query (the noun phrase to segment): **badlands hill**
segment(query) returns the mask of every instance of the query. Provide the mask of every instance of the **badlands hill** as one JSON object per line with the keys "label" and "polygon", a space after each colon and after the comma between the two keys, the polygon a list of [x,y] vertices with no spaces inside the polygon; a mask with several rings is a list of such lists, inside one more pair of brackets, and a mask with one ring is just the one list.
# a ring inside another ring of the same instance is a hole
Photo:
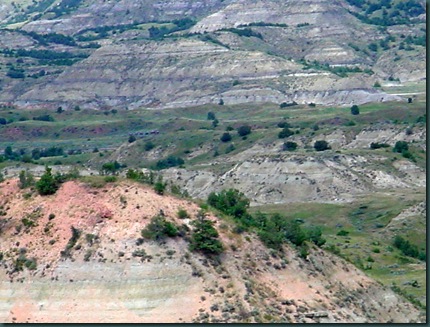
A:
{"label": "badlands hill", "polygon": [[[289,102],[345,105],[381,101],[401,100],[398,96],[385,94],[376,86],[386,83],[398,83],[425,80],[425,2],[413,1],[406,7],[395,2],[379,7],[366,2],[366,7],[357,7],[350,1],[309,0],[305,1],[163,1],[61,1],[39,0],[32,3],[22,0],[3,3],[2,19],[3,27],[0,31],[0,42],[4,49],[0,55],[1,64],[6,68],[0,71],[2,91],[0,101],[24,107],[45,106],[82,107],[107,109],[118,107],[131,109],[138,107],[163,108],[223,102],[229,104],[252,102]],[[380,13],[383,17],[381,26],[373,22]]]}
{"label": "badlands hill", "polygon": [[[23,322],[425,322],[426,294],[426,141],[426,10],[424,1],[329,0],[212,0],[190,1],[150,0],[1,0],[0,11],[0,321]],[[194,229],[210,193],[235,188],[250,200],[250,215],[281,213],[278,222],[306,228],[320,226],[326,242],[321,248],[309,243],[309,251],[287,242],[279,253],[264,246],[276,233],[261,237],[262,225],[245,229],[232,217],[210,208],[207,214],[219,234],[225,251],[218,257],[208,257],[189,248]],[[76,172],[86,176],[65,182],[54,195],[41,196],[31,187],[20,189],[17,176],[42,176],[47,165],[59,173]],[[141,233],[159,213],[179,227],[180,235],[158,242],[143,238]],[[166,195],[158,195],[148,186],[130,181],[130,169],[158,174],[166,188]],[[318,140],[328,142],[324,150],[315,146]],[[184,209],[190,217],[178,218]]]}
{"label": "badlands hill", "polygon": [[[2,209],[0,250],[2,254],[0,273],[1,301],[0,319],[6,322],[239,322],[420,322],[424,319],[418,310],[387,288],[371,279],[348,262],[320,248],[313,247],[305,260],[293,246],[285,246],[283,253],[268,250],[253,233],[235,234],[231,221],[211,214],[207,217],[214,222],[226,251],[216,261],[198,253],[189,251],[187,236],[169,238],[161,243],[141,239],[140,232],[161,209],[168,221],[193,228],[190,222],[196,219],[200,208],[195,203],[167,195],[158,195],[150,188],[130,181],[114,182],[95,188],[84,182],[70,181],[63,184],[56,194],[43,197],[32,191],[18,189],[17,180],[7,180],[0,185],[0,204]],[[179,220],[177,213],[179,209],[187,210],[189,218]]]}

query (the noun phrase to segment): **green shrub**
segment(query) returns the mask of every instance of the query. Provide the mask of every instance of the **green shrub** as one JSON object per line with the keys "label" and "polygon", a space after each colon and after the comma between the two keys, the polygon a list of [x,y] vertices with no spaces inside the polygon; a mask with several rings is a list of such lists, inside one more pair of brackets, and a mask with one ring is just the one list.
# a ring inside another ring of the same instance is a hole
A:
{"label": "green shrub", "polygon": [[232,216],[238,218],[242,217],[243,215],[247,213],[247,209],[249,206],[250,201],[246,198],[244,194],[239,191],[235,189],[229,189],[227,190],[223,190],[218,193],[213,192],[209,194],[207,201],[208,204],[219,210],[224,213]]}
{"label": "green shrub", "polygon": [[59,183],[58,182],[52,175],[51,171],[52,169],[46,166],[45,171],[45,172],[41,177],[36,183],[36,188],[39,194],[42,195],[48,195],[55,194],[59,187]]}
{"label": "green shrub", "polygon": [[316,151],[324,151],[330,149],[330,147],[327,141],[323,140],[319,140],[314,143],[314,147]]}
{"label": "green shrub", "polygon": [[42,115],[31,118],[36,121],[41,121],[52,122],[56,120],[51,116],[48,114],[44,114],[46,115]]}
{"label": "green shrub", "polygon": [[251,127],[247,125],[242,125],[244,126],[240,126],[237,130],[237,131],[240,137],[241,136],[245,136],[250,134],[251,132]]}
{"label": "green shrub", "polygon": [[350,109],[351,110],[351,114],[354,115],[359,115],[360,111],[359,113],[359,107],[357,105],[353,105]]}
{"label": "green shrub", "polygon": [[71,229],[72,235],[69,240],[67,244],[65,249],[62,252],[61,250],[61,255],[64,257],[70,257],[71,255],[71,251],[76,244],[80,237],[82,233],[82,231],[78,229],[73,226],[71,226]]}
{"label": "green shrub", "polygon": [[105,176],[104,179],[105,182],[108,183],[112,183],[117,181],[117,177],[115,176]]}
{"label": "green shrub", "polygon": [[143,249],[139,249],[132,252],[132,254],[133,257],[141,257],[145,258],[147,255],[146,251]]}
{"label": "green shrub", "polygon": [[163,183],[162,179],[162,175],[161,177],[160,175],[157,181],[154,185],[154,190],[157,194],[162,195],[164,194],[166,187],[166,183]]}
{"label": "green shrub", "polygon": [[306,259],[309,254],[309,248],[305,242],[304,244],[300,246],[299,251],[299,257],[304,258],[302,259]]}
{"label": "green shrub", "polygon": [[278,138],[286,138],[294,134],[293,130],[292,132],[288,127],[283,128],[280,132],[279,131]]}
{"label": "green shrub", "polygon": [[157,170],[160,170],[178,166],[182,165],[185,163],[183,159],[179,157],[174,156],[170,155],[172,156],[168,156],[166,159],[160,160],[157,162],[154,168]]}
{"label": "green shrub", "polygon": [[232,140],[232,135],[231,137],[230,133],[226,133],[228,132],[224,133],[223,134],[220,139],[223,142],[228,142]]}
{"label": "green shrub", "polygon": [[194,228],[191,236],[189,249],[192,251],[197,251],[201,252],[206,255],[216,255],[222,253],[224,249],[223,245],[218,238],[219,236],[218,232],[213,226],[214,222],[204,218],[193,221]]}
{"label": "green shrub", "polygon": [[189,214],[188,213],[185,209],[181,208],[180,208],[177,213],[178,218],[182,219],[189,218]]}
{"label": "green shrub", "polygon": [[404,255],[418,259],[424,261],[426,260],[426,252],[424,251],[420,251],[417,246],[409,242],[409,241],[398,235],[394,237],[393,244],[393,245],[401,251]]}
{"label": "green shrub", "polygon": [[208,112],[207,115],[207,119],[210,120],[215,120],[216,118],[215,113],[213,112]]}
{"label": "green shrub", "polygon": [[395,144],[394,149],[393,147],[393,152],[402,153],[404,151],[408,151],[408,143],[404,141],[397,141]]}
{"label": "green shrub", "polygon": [[226,29],[223,30],[225,30],[236,34],[240,36],[249,37],[257,37],[255,38],[263,39],[263,38],[262,34],[258,32],[254,32],[252,29],[248,28],[244,28],[240,29],[236,28],[230,28]]}
{"label": "green shrub", "polygon": [[155,180],[155,176],[154,172],[150,171],[150,172],[146,174],[141,171],[130,169],[129,169],[126,174],[126,178],[130,179],[146,184],[153,185]]}
{"label": "green shrub", "polygon": [[230,144],[225,150],[225,154],[227,154],[235,150],[236,149],[234,145],[232,144]]}
{"label": "green shrub", "polygon": [[280,108],[283,109],[281,108],[286,108],[291,106],[295,106],[298,104],[294,101],[291,103],[284,102],[279,105]]}
{"label": "green shrub", "polygon": [[320,227],[316,226],[308,228],[302,227],[300,222],[296,220],[292,221],[288,221],[278,213],[273,214],[270,216],[258,212],[253,219],[254,226],[257,228],[257,233],[263,243],[267,246],[274,249],[280,250],[284,242],[288,241],[297,246],[303,246],[307,240],[319,246],[325,245],[326,241],[322,236],[322,232]]}
{"label": "green shrub", "polygon": [[21,221],[23,225],[27,228],[28,228],[32,227],[37,226],[36,222],[32,220],[27,218],[23,218]]}
{"label": "green shrub", "polygon": [[119,169],[123,166],[122,165],[116,161],[112,162],[109,162],[105,163],[102,165],[102,169],[101,171],[102,175],[110,174],[114,174],[114,175],[118,174]]}
{"label": "green shrub", "polygon": [[316,226],[313,226],[306,229],[305,230],[309,239],[309,240],[319,247],[323,246],[326,242],[326,241],[322,236],[322,231],[320,227]]}
{"label": "green shrub", "polygon": [[402,152],[402,156],[407,159],[409,159],[415,162],[416,160],[414,156],[409,151],[405,150],[403,151]]}
{"label": "green shrub", "polygon": [[129,134],[128,142],[131,143],[135,142],[136,141],[136,137],[135,136],[131,134],[130,136]]}
{"label": "green shrub", "polygon": [[84,257],[84,261],[88,262],[93,254],[93,250],[89,249],[88,249],[85,254]]}
{"label": "green shrub", "polygon": [[276,125],[280,128],[287,128],[291,127],[289,123],[285,121],[282,121],[280,122]]}
{"label": "green shrub", "polygon": [[349,233],[349,231],[343,230],[343,229],[339,231],[336,235],[339,236],[347,236]]}
{"label": "green shrub", "polygon": [[373,142],[370,144],[370,148],[373,149],[386,148],[390,146],[390,145],[386,143],[381,143]]}
{"label": "green shrub", "polygon": [[172,223],[167,221],[164,216],[158,215],[153,217],[147,227],[142,230],[141,233],[142,237],[153,240],[157,241],[161,241],[168,237],[174,237],[178,235],[178,230],[176,226]]}
{"label": "green shrub", "polygon": [[35,183],[33,175],[28,171],[26,171],[22,170],[19,174],[19,181],[18,185],[20,189],[24,189],[33,186]]}
{"label": "green shrub", "polygon": [[85,235],[85,239],[90,246],[92,246],[94,242],[98,237],[99,236],[92,234],[88,233]]}
{"label": "green shrub", "polygon": [[296,144],[298,143],[288,141],[283,144],[283,148],[281,148],[285,151],[294,151],[296,150],[298,145]]}
{"label": "green shrub", "polygon": [[145,151],[149,151],[153,149],[156,146],[150,141],[146,142],[144,145],[144,149]]}

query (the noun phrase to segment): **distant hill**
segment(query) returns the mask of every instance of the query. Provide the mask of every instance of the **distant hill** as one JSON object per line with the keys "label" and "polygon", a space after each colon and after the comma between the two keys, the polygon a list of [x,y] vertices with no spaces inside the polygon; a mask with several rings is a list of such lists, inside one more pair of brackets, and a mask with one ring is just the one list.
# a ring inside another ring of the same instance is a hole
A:
{"label": "distant hill", "polygon": [[29,3],[25,1],[5,2],[4,6],[9,15],[2,17],[3,27],[0,31],[0,44],[4,45],[0,57],[6,69],[0,71],[2,91],[0,101],[25,107],[41,105],[54,107],[82,105],[97,108],[128,107],[132,108],[142,106],[157,108],[216,103],[222,99],[226,103],[295,101],[299,103],[346,104],[400,99],[381,93],[377,86],[385,81],[397,83],[425,80],[425,7],[422,1],[317,1],[191,1],[187,2],[131,1],[66,1],[56,2],[45,0]]}

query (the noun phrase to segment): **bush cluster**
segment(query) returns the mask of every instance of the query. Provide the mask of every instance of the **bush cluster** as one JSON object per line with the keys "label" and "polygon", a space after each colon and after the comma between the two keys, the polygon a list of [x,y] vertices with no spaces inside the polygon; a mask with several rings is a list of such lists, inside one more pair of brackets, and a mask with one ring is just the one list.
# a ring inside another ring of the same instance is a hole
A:
{"label": "bush cluster", "polygon": [[294,132],[287,127],[284,127],[278,134],[278,138],[286,138],[294,134]]}
{"label": "bush cluster", "polygon": [[230,189],[224,190],[218,193],[213,192],[209,194],[207,201],[208,204],[226,214],[234,217],[240,219],[247,213],[247,209],[249,206],[250,201],[246,198],[244,194],[239,191],[235,189]]}
{"label": "bush cluster", "polygon": [[215,208],[228,215],[232,216],[236,224],[235,231],[240,232],[247,230],[254,230],[266,246],[279,250],[281,249],[283,244],[288,241],[298,246],[305,246],[306,241],[312,242],[318,246],[322,246],[326,241],[322,236],[322,230],[318,227],[304,227],[297,221],[288,221],[278,213],[270,216],[259,212],[254,215],[248,214],[249,200],[240,191],[233,189],[229,189],[216,193],[211,193],[207,199],[207,203]]}
{"label": "bush cluster", "polygon": [[373,149],[386,148],[390,146],[390,145],[386,143],[381,143],[373,142],[370,144],[370,148]]}
{"label": "bush cluster", "polygon": [[291,221],[287,220],[278,213],[268,216],[258,212],[255,219],[259,227],[258,234],[263,243],[267,246],[279,250],[284,242],[288,241],[298,246],[304,245],[306,241],[312,242],[318,246],[322,246],[326,241],[322,236],[321,228],[317,227],[303,227],[299,221],[295,220]]}
{"label": "bush cluster", "polygon": [[161,241],[168,237],[174,237],[178,235],[178,228],[172,223],[166,220],[165,216],[159,215],[155,215],[151,220],[149,224],[141,232],[142,237],[160,242]]}
{"label": "bush cluster", "polygon": [[397,141],[393,149],[393,152],[401,153],[404,158],[409,159],[413,161],[416,161],[415,157],[413,156],[411,152],[409,152],[409,147],[407,142],[405,141]]}
{"label": "bush cluster", "polygon": [[165,169],[177,166],[180,166],[184,164],[185,162],[182,158],[174,156],[169,156],[165,159],[157,161],[156,165],[155,165],[154,169],[159,170]]}
{"label": "bush cluster", "polygon": [[223,142],[228,142],[232,140],[232,137],[230,133],[226,132],[225,134],[224,132],[220,139]]}
{"label": "bush cluster", "polygon": [[294,151],[296,150],[298,146],[297,143],[288,141],[284,143],[282,148],[284,152],[285,151]]}
{"label": "bush cluster", "polygon": [[405,255],[410,257],[417,258],[420,260],[425,261],[426,259],[426,252],[424,251],[420,251],[416,245],[410,243],[409,241],[398,235],[394,237],[393,244],[396,248],[397,248]]}
{"label": "bush cluster", "polygon": [[317,151],[324,151],[330,149],[330,147],[327,141],[323,140],[319,140],[314,143],[314,149]]}

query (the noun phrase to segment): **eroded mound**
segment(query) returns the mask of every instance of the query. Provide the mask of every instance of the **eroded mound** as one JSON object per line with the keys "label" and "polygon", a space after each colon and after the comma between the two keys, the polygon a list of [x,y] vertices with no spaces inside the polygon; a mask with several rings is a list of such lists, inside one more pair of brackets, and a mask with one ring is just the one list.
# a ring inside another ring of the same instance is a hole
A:
{"label": "eroded mound", "polygon": [[[0,204],[2,209],[0,250],[3,255],[0,284],[0,320],[10,322],[261,322],[405,322],[422,321],[419,311],[345,261],[318,248],[312,248],[306,260],[301,258],[293,247],[286,247],[283,254],[276,253],[265,248],[254,234],[232,234],[232,224],[209,214],[220,234],[225,250],[218,260],[189,250],[187,236],[170,238],[160,243],[141,239],[140,231],[148,224],[153,216],[162,213],[167,220],[179,226],[184,224],[192,228],[191,221],[196,219],[200,208],[194,202],[158,194],[146,186],[130,182],[110,183],[97,189],[80,182],[72,181],[64,183],[56,194],[43,197],[18,188],[16,179],[0,183]],[[180,208],[188,212],[189,218],[179,219],[177,213]],[[77,230],[79,234],[72,247],[68,246]],[[22,263],[22,271],[16,269],[20,258]]]}

